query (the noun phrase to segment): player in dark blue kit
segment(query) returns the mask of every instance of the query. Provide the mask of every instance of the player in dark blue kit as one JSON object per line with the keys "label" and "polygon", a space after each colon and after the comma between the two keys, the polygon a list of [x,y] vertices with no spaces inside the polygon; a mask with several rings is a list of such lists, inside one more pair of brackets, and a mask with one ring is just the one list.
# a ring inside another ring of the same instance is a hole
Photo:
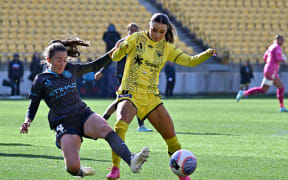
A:
{"label": "player in dark blue kit", "polygon": [[55,131],[56,137],[56,146],[61,149],[63,155],[67,170],[71,175],[83,177],[94,174],[94,170],[89,167],[81,167],[79,153],[83,136],[92,139],[102,138],[106,140],[114,151],[130,166],[131,170],[135,173],[139,172],[142,165],[149,156],[149,149],[146,147],[140,152],[136,154],[131,154],[127,146],[102,117],[92,111],[81,99],[77,90],[76,83],[76,79],[86,73],[99,70],[111,60],[112,50],[101,57],[89,63],[80,63],[74,64],[67,62],[67,57],[78,57],[80,54],[77,49],[77,45],[82,46],[89,46],[89,43],[83,41],[78,38],[70,37],[65,40],[55,40],[51,42],[44,52],[44,57],[46,58],[48,67],[47,71],[37,75],[34,79],[29,97],[31,100],[24,123],[20,126],[20,133],[28,133],[28,129],[37,112],[41,99],[44,99],[50,110],[48,116],[50,128]]}
{"label": "player in dark blue kit", "polygon": [[[126,62],[126,57],[123,58],[123,59],[117,62],[116,71],[116,76],[120,84],[121,84],[122,79]],[[107,120],[108,120],[111,115],[112,114],[116,111],[116,107],[117,101],[114,101],[109,105],[104,113],[103,117]],[[139,31],[139,26],[135,23],[129,23],[127,27],[127,34],[128,36],[134,33]],[[144,124],[144,120],[139,120],[141,119],[137,118],[138,122],[138,126],[137,131],[144,132],[151,132],[152,130],[153,129],[146,128]],[[103,74],[102,71],[103,73],[104,68],[103,68],[95,74],[95,79],[98,80],[102,78]],[[122,41],[127,38],[127,36],[121,40]]]}

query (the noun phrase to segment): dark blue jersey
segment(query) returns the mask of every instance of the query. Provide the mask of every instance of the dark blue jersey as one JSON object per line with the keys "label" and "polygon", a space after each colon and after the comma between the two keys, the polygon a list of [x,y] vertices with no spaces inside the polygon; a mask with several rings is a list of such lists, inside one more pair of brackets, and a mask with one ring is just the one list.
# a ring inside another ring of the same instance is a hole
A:
{"label": "dark blue jersey", "polygon": [[59,75],[49,70],[37,75],[34,79],[29,97],[31,101],[26,117],[29,117],[32,121],[34,118],[41,100],[44,99],[46,103],[50,110],[48,116],[49,124],[51,129],[53,129],[65,118],[75,115],[84,111],[88,108],[86,104],[82,101],[79,95],[76,85],[76,79],[86,73],[98,71],[98,70],[111,61],[108,55],[105,55],[92,62],[83,64],[77,64],[67,63],[66,67],[62,74]]}

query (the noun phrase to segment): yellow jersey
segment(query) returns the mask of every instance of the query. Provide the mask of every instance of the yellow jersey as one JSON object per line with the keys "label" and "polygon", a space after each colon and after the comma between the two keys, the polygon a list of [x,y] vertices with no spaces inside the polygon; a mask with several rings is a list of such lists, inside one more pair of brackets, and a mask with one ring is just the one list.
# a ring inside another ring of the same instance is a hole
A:
{"label": "yellow jersey", "polygon": [[131,35],[125,40],[121,43],[119,47],[113,52],[112,57],[112,61],[119,61],[127,55],[127,59],[121,84],[117,92],[128,91],[140,93],[146,93],[159,94],[158,86],[159,82],[159,75],[161,70],[164,66],[167,61],[171,61],[177,64],[185,66],[189,66],[193,67],[203,62],[212,56],[213,49],[209,49],[199,54],[194,56],[190,56],[184,53],[178,48],[173,44],[166,41],[165,38],[157,42],[154,41],[149,38],[146,31],[141,31],[143,32],[138,32]]}

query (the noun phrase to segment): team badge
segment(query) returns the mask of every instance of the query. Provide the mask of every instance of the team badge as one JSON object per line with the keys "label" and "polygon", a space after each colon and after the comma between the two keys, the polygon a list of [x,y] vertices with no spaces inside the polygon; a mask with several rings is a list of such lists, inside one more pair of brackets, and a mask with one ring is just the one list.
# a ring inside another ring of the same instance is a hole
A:
{"label": "team badge", "polygon": [[71,72],[67,70],[64,70],[63,75],[63,76],[67,78],[71,78],[72,76]]}

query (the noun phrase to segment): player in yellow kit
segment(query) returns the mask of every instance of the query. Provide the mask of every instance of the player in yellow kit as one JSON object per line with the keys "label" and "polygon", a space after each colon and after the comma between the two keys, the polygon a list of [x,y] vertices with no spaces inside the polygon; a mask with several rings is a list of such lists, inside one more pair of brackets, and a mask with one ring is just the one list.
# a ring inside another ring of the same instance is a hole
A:
{"label": "player in yellow kit", "polygon": [[[133,119],[135,115],[142,120],[147,118],[154,127],[161,135],[168,147],[168,152],[170,156],[176,151],[182,148],[176,136],[172,119],[162,103],[158,88],[159,80],[159,73],[168,60],[180,65],[193,67],[203,62],[216,53],[214,49],[209,49],[199,54],[192,57],[184,53],[173,44],[175,28],[169,19],[167,15],[160,13],[156,13],[151,18],[149,31],[138,32],[131,35],[124,41],[120,43],[119,47],[114,52],[112,56],[112,61],[119,61],[127,54],[127,60],[121,84],[117,92],[117,121],[115,124],[115,131],[125,142],[125,135],[129,124]],[[108,179],[116,179],[120,178],[120,172],[119,168],[120,164],[120,158],[112,151],[112,158],[113,166],[111,171],[107,176]],[[178,178],[187,180],[191,178],[187,177],[180,177]]]}

